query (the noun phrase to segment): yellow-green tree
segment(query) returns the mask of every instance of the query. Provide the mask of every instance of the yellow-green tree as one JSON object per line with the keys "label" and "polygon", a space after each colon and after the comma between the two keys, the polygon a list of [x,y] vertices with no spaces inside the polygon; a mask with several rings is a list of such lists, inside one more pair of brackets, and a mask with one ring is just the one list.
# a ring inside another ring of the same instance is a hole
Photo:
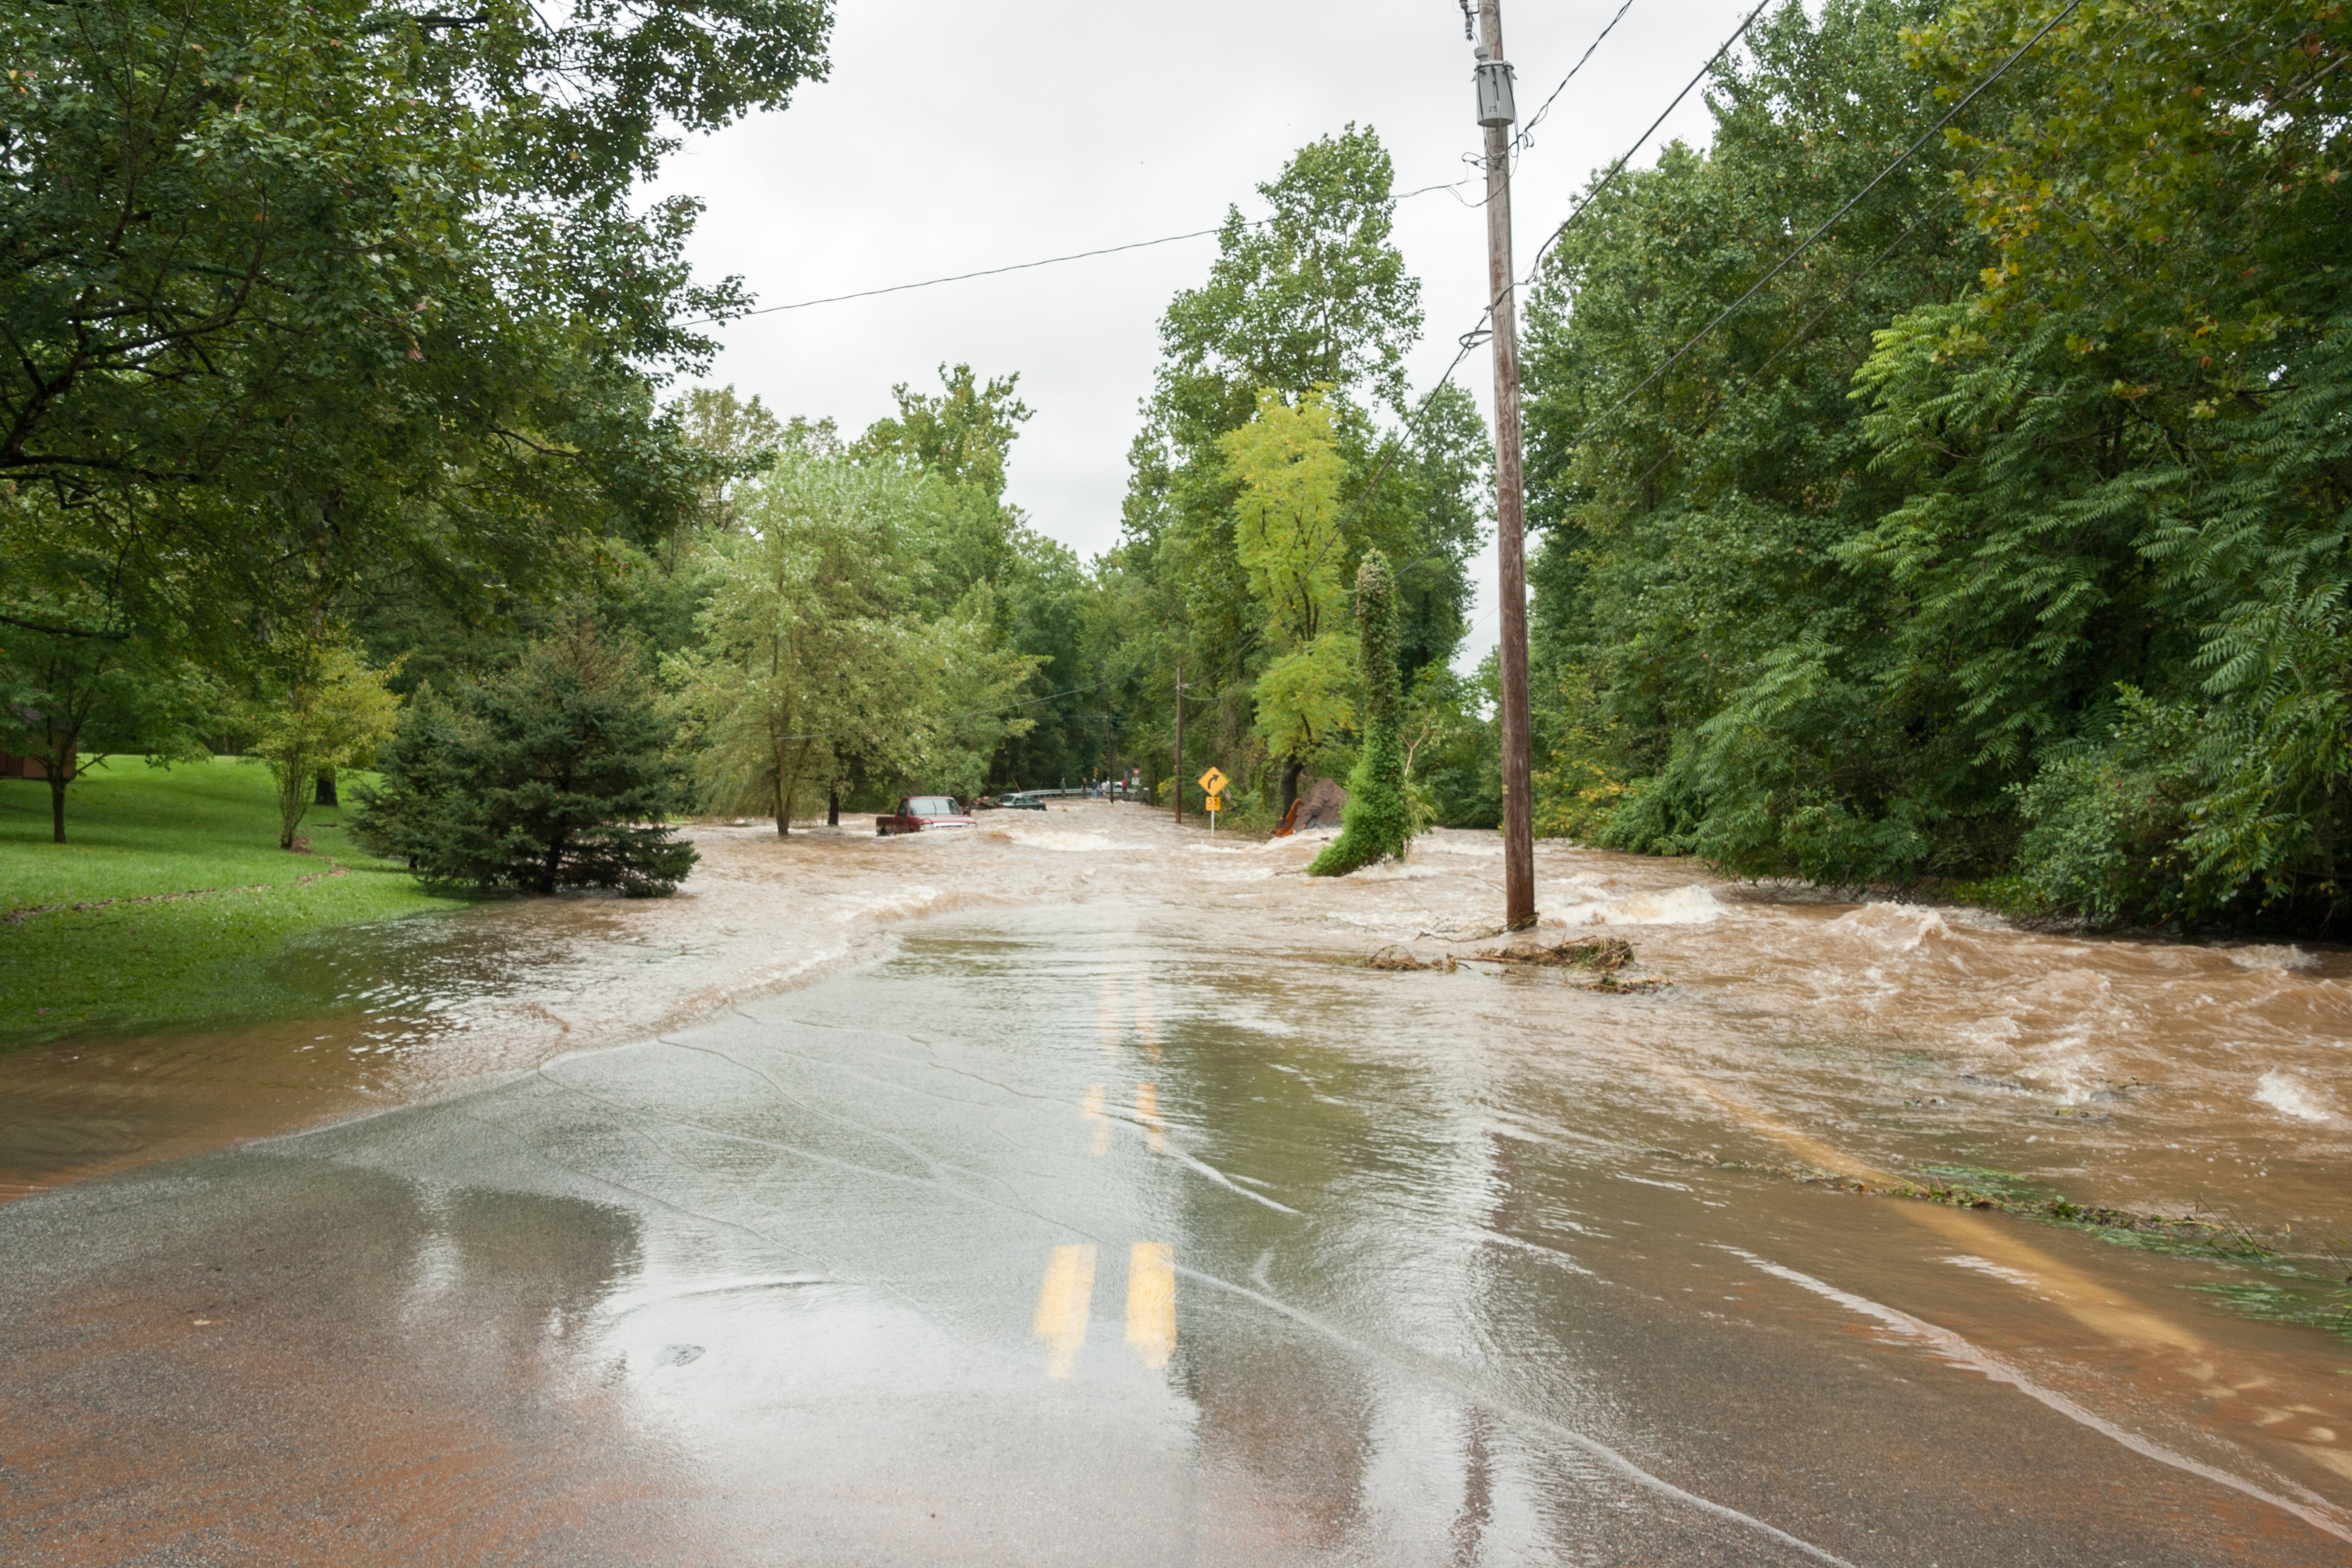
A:
{"label": "yellow-green tree", "polygon": [[1308,393],[1294,405],[1271,390],[1262,393],[1253,422],[1221,437],[1227,479],[1238,487],[1234,521],[1236,553],[1263,620],[1262,638],[1274,654],[1255,683],[1256,728],[1283,764],[1281,807],[1287,812],[1307,758],[1352,721],[1353,660],[1342,626],[1345,607],[1339,495],[1348,469],[1335,439],[1332,417],[1321,393]]}
{"label": "yellow-green tree", "polygon": [[291,849],[319,774],[362,761],[394,730],[401,699],[386,686],[398,667],[371,668],[354,647],[330,639],[303,647],[293,658],[290,670],[270,700],[252,706],[257,735],[254,751],[270,768],[281,820],[280,847]]}

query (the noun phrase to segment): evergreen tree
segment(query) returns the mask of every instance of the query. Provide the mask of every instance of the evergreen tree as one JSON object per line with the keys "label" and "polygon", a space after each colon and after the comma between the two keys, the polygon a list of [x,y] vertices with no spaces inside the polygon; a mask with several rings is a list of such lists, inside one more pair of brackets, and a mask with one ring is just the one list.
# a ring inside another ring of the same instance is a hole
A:
{"label": "evergreen tree", "polygon": [[1341,833],[1308,867],[1309,875],[1343,875],[1385,857],[1404,858],[1415,827],[1405,787],[1406,761],[1401,730],[1402,703],[1397,663],[1397,636],[1394,579],[1383,552],[1368,551],[1359,570],[1357,595],[1363,722],[1361,748],[1349,782]]}
{"label": "evergreen tree", "polygon": [[361,830],[382,848],[407,858],[420,879],[435,884],[549,893],[560,888],[604,887],[633,896],[667,896],[688,873],[698,855],[664,820],[686,806],[685,771],[670,753],[673,729],[656,709],[654,688],[640,660],[583,621],[530,647],[511,673],[462,689],[447,701],[421,689],[383,761],[384,788],[363,797]]}

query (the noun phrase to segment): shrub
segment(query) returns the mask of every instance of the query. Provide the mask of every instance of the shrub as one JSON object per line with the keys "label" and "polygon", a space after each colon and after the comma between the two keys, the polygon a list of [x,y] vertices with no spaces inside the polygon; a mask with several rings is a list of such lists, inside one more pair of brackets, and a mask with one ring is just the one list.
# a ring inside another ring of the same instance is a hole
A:
{"label": "shrub", "polygon": [[383,852],[406,857],[419,879],[433,885],[549,893],[560,888],[608,888],[631,896],[667,896],[688,875],[698,855],[664,820],[686,807],[686,770],[671,753],[674,728],[661,717],[644,664],[584,622],[529,647],[514,670],[442,698],[421,687],[382,759],[383,788],[363,793],[357,829]]}

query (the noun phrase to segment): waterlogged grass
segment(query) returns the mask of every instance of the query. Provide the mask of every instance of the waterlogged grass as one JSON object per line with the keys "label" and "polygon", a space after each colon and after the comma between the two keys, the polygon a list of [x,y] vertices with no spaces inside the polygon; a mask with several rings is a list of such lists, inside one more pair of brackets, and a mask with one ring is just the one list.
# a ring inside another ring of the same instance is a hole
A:
{"label": "waterlogged grass", "polygon": [[2322,1328],[2348,1342],[2352,1342],[2352,1289],[2317,1285],[2298,1289],[2268,1281],[2201,1284],[2186,1288],[2220,1298],[2242,1315],[2271,1321]]}
{"label": "waterlogged grass", "polygon": [[281,851],[267,769],[228,758],[156,770],[137,758],[110,758],[70,787],[65,845],[51,843],[47,785],[37,781],[0,780],[0,1046],[22,1045],[74,1034],[141,1031],[284,1015],[316,1005],[319,998],[272,962],[291,937],[318,930],[452,906],[423,891],[403,868],[373,858],[349,840],[338,809],[314,807],[301,827],[308,853]]}

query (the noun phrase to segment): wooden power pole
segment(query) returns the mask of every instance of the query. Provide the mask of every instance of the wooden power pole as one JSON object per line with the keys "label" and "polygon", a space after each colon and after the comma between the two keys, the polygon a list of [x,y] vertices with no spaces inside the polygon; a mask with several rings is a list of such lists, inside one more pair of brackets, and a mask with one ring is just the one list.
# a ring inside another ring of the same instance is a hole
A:
{"label": "wooden power pole", "polygon": [[1522,931],[1536,924],[1532,853],[1531,752],[1519,385],[1510,206],[1510,128],[1516,118],[1510,69],[1504,52],[1499,0],[1477,0],[1481,47],[1476,50],[1479,116],[1485,133],[1496,448],[1497,542],[1500,600],[1499,667],[1507,929]]}
{"label": "wooden power pole", "polygon": [[1176,671],[1175,693],[1176,702],[1174,794],[1175,797],[1174,821],[1180,826],[1182,819],[1183,746],[1183,694],[1185,687],[1182,678],[1182,667],[1180,662]]}

